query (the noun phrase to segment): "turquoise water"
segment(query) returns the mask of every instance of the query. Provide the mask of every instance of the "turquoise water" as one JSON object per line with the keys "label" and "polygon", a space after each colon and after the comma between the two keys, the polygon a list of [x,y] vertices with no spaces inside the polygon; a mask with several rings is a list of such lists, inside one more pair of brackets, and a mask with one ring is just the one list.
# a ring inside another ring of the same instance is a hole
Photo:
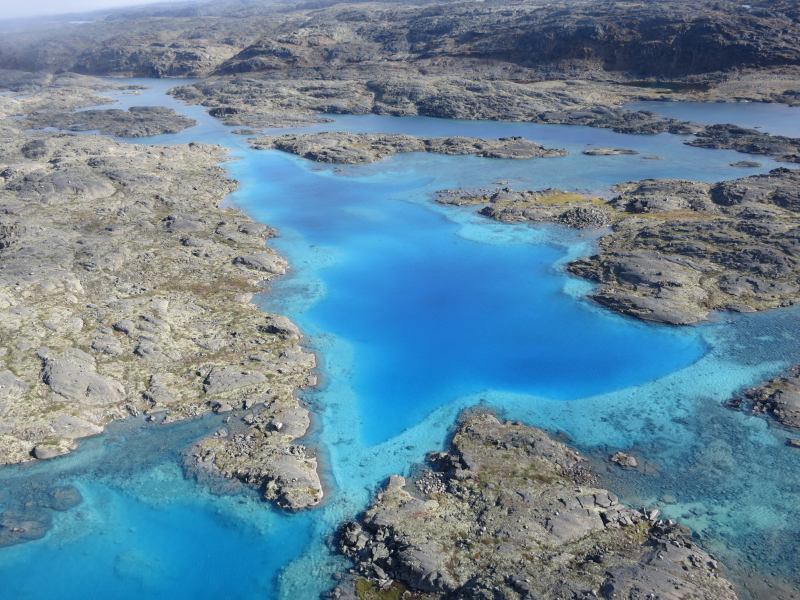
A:
{"label": "turquoise water", "polygon": [[[583,299],[590,286],[565,275],[562,265],[571,258],[591,251],[593,238],[555,228],[502,225],[479,217],[471,210],[431,204],[430,195],[440,188],[487,186],[504,180],[519,188],[556,186],[607,194],[612,183],[645,177],[731,178],[768,168],[744,170],[728,166],[745,155],[689,147],[677,136],[630,136],[586,128],[437,120],[428,118],[346,117],[316,128],[494,136],[521,135],[571,151],[566,158],[512,161],[410,154],[362,167],[322,167],[276,152],[256,152],[197,107],[185,107],[162,95],[169,82],[145,82],[154,88],[138,97],[123,96],[123,105],[167,103],[194,116],[200,124],[178,135],[150,138],[147,143],[215,142],[229,146],[235,159],[226,166],[242,186],[230,201],[282,232],[274,244],[292,263],[292,271],[259,300],[269,309],[287,313],[303,326],[322,363],[324,385],[306,398],[318,417],[313,442],[320,448],[329,487],[323,507],[293,517],[271,509],[246,492],[219,494],[182,476],[179,453],[193,440],[219,426],[213,418],[166,427],[130,422],[84,444],[78,453],[63,459],[0,471],[0,503],[12,504],[34,485],[74,485],[84,498],[79,507],[51,514],[53,527],[43,540],[0,550],[1,595],[16,598],[140,597],[313,598],[333,584],[330,575],[344,564],[327,550],[327,541],[337,524],[365,507],[376,487],[391,473],[401,472],[442,444],[459,410],[481,402],[495,407],[509,416],[568,435],[576,445],[599,460],[615,449],[631,449],[658,468],[654,475],[603,473],[630,503],[657,504],[697,529],[704,544],[737,568],[735,574],[743,581],[760,561],[771,565],[762,575],[797,578],[800,454],[783,446],[784,435],[763,421],[721,407],[733,392],[800,360],[796,309],[753,315],[722,315],[709,325],[689,328],[655,327],[610,314]],[[579,152],[591,144],[635,148],[639,156],[587,157]],[[670,505],[659,500],[665,493],[675,498]],[[743,120],[750,105],[740,105]]]}

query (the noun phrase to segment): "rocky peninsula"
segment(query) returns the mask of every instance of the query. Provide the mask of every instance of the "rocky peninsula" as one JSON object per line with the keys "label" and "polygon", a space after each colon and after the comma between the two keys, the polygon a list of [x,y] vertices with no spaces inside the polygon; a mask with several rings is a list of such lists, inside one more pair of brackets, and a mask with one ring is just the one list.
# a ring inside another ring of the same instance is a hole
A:
{"label": "rocky peninsula", "polygon": [[749,154],[771,156],[782,162],[800,163],[800,139],[768,134],[757,130],[724,124],[708,126],[697,132],[696,136],[687,142],[689,145],[708,148],[721,149],[727,149]]}
{"label": "rocky peninsula", "polygon": [[598,253],[570,263],[569,272],[600,284],[592,298],[606,307],[644,320],[675,324],[695,323],[706,319],[713,310],[757,311],[793,304],[800,298],[798,249],[800,170],[777,169],[765,174],[712,184],[675,180],[646,180],[616,186],[616,194],[609,201],[574,193],[555,190],[517,192],[506,188],[490,192],[448,191],[439,195],[438,202],[459,205],[481,205],[480,214],[506,222],[553,222],[577,228],[611,228],[600,240]]}
{"label": "rocky peninsula", "polygon": [[555,223],[577,229],[603,228],[610,224],[615,214],[603,198],[592,198],[583,194],[553,189],[534,191],[517,191],[505,187],[494,191],[488,190],[465,191],[461,190],[443,190],[438,193],[436,199],[437,203],[458,206],[481,206],[479,214],[507,223]]}
{"label": "rocky peninsula", "polygon": [[521,159],[561,156],[565,156],[567,151],[560,149],[550,149],[520,137],[499,138],[495,141],[469,137],[449,137],[427,138],[398,134],[359,134],[344,132],[322,132],[318,133],[258,137],[250,141],[251,147],[258,149],[275,149],[318,162],[342,164],[354,164],[374,162],[398,153],[425,152],[453,155],[470,155],[488,158]]}
{"label": "rocky peninsula", "polygon": [[[165,147],[122,144],[107,137],[29,132],[16,116],[27,106],[47,104],[47,96],[62,92],[45,85],[20,103],[16,98],[0,97],[0,283],[0,464],[51,458],[72,450],[82,437],[100,433],[109,421],[142,414],[152,421],[174,421],[215,411],[243,421],[242,441],[214,437],[202,443],[203,463],[260,488],[265,497],[293,510],[316,504],[323,497],[314,456],[296,441],[308,428],[308,411],[298,403],[297,390],[315,383],[315,356],[304,349],[299,330],[284,317],[264,313],[251,300],[269,280],[286,272],[287,263],[264,243],[276,233],[221,203],[236,186],[219,165],[227,156],[221,148],[198,144]],[[230,467],[246,453],[248,471]]]}
{"label": "rocky peninsula", "polygon": [[365,599],[393,597],[436,598],[633,598],[692,598],[716,600],[737,598],[733,586],[725,579],[716,560],[695,544],[688,528],[660,519],[658,509],[637,510],[624,506],[614,494],[602,488],[580,454],[540,430],[513,422],[504,422],[484,411],[462,415],[447,452],[434,453],[410,480],[394,475],[360,519],[342,526],[338,540],[340,550],[354,561],[354,567],[332,597]]}

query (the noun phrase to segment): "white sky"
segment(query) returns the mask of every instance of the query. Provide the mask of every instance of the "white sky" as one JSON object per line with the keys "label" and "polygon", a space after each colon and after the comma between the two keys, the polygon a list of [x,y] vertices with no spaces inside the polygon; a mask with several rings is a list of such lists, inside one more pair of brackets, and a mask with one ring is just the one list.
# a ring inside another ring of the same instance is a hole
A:
{"label": "white sky", "polygon": [[162,2],[166,0],[0,0],[0,19],[6,19],[68,13],[146,4]]}

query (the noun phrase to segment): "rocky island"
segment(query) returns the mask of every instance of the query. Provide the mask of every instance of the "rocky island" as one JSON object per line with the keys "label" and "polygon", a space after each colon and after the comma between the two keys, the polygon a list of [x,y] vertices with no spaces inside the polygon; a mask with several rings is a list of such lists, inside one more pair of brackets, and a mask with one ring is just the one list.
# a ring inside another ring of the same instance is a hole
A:
{"label": "rocky island", "polygon": [[794,366],[783,376],[777,377],[766,382],[762,385],[745,391],[742,395],[732,400],[729,404],[735,408],[743,408],[755,414],[765,414],[775,419],[782,425],[791,430],[800,430],[800,366]]}
{"label": "rocky island", "polygon": [[488,412],[472,412],[461,417],[447,451],[431,454],[427,463],[411,480],[394,475],[360,519],[342,527],[339,537],[340,549],[354,560],[356,566],[331,597],[366,599],[392,597],[447,598],[634,598],[690,598],[716,600],[737,598],[732,585],[725,579],[716,560],[694,544],[689,529],[660,518],[658,509],[638,510],[625,507],[613,493],[601,488],[580,454],[537,429],[513,422],[504,422]]}
{"label": "rocky island", "polygon": [[511,159],[525,159],[546,157],[565,156],[567,152],[561,149],[550,149],[520,137],[502,138],[495,140],[461,137],[423,138],[398,134],[355,134],[344,132],[323,132],[312,134],[289,134],[278,136],[253,138],[250,143],[255,149],[276,149],[318,162],[345,164],[355,164],[373,162],[399,153],[424,152],[453,155],[470,155],[488,158]]}

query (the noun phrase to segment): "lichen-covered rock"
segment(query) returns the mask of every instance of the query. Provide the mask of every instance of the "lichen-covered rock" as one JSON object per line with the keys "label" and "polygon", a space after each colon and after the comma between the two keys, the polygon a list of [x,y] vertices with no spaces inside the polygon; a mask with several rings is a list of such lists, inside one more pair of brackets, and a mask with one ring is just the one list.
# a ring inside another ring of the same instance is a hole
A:
{"label": "lichen-covered rock", "polygon": [[493,192],[464,192],[457,190],[446,190],[438,194],[436,199],[438,203],[460,206],[486,204],[479,212],[483,215],[504,222],[554,222],[576,229],[597,228],[606,227],[611,223],[612,212],[603,200],[576,193],[552,189],[537,191],[515,191],[508,188],[502,188]]}

